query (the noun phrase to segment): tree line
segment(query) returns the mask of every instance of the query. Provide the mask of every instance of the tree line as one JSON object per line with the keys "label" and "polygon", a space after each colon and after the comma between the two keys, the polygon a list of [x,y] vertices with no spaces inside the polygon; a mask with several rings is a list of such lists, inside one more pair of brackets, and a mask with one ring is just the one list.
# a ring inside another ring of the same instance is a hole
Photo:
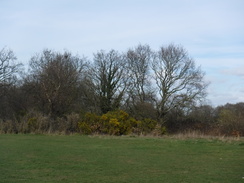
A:
{"label": "tree line", "polygon": [[75,55],[68,51],[58,52],[48,49],[36,54],[30,59],[27,72],[22,70],[23,64],[17,62],[17,58],[12,50],[4,48],[0,51],[0,132],[5,133],[12,133],[48,132],[62,131],[66,133],[74,133],[78,132],[86,134],[99,133],[106,134],[151,133],[156,132],[160,134],[177,132],[187,130],[198,130],[205,133],[223,134],[230,135],[236,131],[240,134],[243,132],[243,104],[220,106],[216,108],[202,104],[206,96],[206,89],[208,85],[204,79],[205,74],[200,67],[195,65],[195,61],[182,46],[172,44],[162,47],[157,51],[152,50],[149,45],[143,45],[139,45],[122,53],[115,50],[106,51],[102,50],[95,52],[92,60]]}

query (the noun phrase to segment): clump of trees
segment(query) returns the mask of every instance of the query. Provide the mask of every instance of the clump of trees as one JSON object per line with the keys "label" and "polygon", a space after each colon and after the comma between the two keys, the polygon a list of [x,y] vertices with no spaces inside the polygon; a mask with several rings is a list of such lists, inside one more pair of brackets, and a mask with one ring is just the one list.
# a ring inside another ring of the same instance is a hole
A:
{"label": "clump of trees", "polygon": [[243,104],[227,105],[215,108],[203,104],[206,94],[206,89],[208,85],[204,80],[204,73],[199,66],[196,66],[194,61],[182,46],[172,44],[162,47],[157,51],[152,51],[149,45],[139,45],[122,53],[115,50],[106,51],[102,50],[94,53],[92,61],[66,51],[62,53],[46,49],[32,57],[29,62],[29,70],[23,73],[22,64],[16,62],[17,59],[12,50],[4,48],[0,51],[0,133],[70,133],[119,135],[130,134],[158,134],[173,133],[188,130],[197,130],[205,133],[217,135],[242,135],[244,131],[243,122],[244,118],[243,111]]}

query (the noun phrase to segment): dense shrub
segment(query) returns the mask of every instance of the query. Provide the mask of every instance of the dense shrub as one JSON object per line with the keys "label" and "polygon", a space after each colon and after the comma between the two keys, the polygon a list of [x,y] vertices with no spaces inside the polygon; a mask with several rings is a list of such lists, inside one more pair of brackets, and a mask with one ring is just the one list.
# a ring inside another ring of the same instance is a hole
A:
{"label": "dense shrub", "polygon": [[3,121],[1,119],[0,124],[0,133],[18,133],[18,125],[15,121],[11,120]]}
{"label": "dense shrub", "polygon": [[65,131],[65,133],[75,133],[79,131],[78,123],[80,118],[79,115],[80,114],[72,113],[68,115],[67,114],[65,118],[60,118],[60,122],[59,126],[61,126],[59,130],[60,131]]}
{"label": "dense shrub", "polygon": [[78,125],[79,128],[81,133],[86,135],[90,135],[92,132],[91,128],[90,127],[87,123],[83,122],[79,122]]}
{"label": "dense shrub", "polygon": [[100,116],[97,115],[93,113],[88,112],[88,113],[84,114],[86,115],[81,115],[80,118],[81,118],[79,123],[78,124],[80,132],[84,134],[99,133],[101,132],[101,129]]}
{"label": "dense shrub", "polygon": [[21,120],[22,126],[23,127],[19,129],[20,134],[21,133],[41,133],[50,132],[51,130],[51,128],[56,129],[56,126],[53,126],[53,120],[49,119],[48,116],[45,116],[40,113],[33,111],[32,111],[29,113]]}
{"label": "dense shrub", "polygon": [[[155,120],[149,119],[144,119],[140,121],[137,120],[129,116],[129,114],[124,111],[120,110],[115,110],[117,111],[110,111],[107,113],[100,116],[98,116],[92,113],[87,113],[84,115],[79,123],[79,129],[82,134],[92,134],[96,133],[100,134],[119,135],[125,135],[133,133],[136,134],[147,134],[152,132],[156,127],[157,123]],[[159,133],[162,134],[164,133]]]}
{"label": "dense shrub", "polygon": [[146,118],[142,120],[141,121],[141,126],[142,132],[148,134],[146,133],[150,133],[153,129],[154,130],[157,124],[157,121],[147,118]]}
{"label": "dense shrub", "polygon": [[135,122],[132,118],[131,121],[129,115],[125,112],[121,110],[117,110],[119,111],[112,111],[102,115],[100,119],[103,126],[102,131],[104,133],[112,135],[124,135],[128,134],[132,132],[132,126],[133,128],[135,124],[136,126],[136,120]]}
{"label": "dense shrub", "polygon": [[218,121],[219,129],[221,134],[228,135],[236,135],[240,136],[244,134],[244,117],[242,113],[238,113],[237,111],[233,111],[229,109],[222,109],[219,114]]}

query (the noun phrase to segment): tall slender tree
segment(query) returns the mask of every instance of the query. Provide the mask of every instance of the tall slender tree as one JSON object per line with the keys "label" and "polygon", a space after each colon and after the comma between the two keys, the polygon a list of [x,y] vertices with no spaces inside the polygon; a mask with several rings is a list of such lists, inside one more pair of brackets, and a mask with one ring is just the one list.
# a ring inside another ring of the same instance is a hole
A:
{"label": "tall slender tree", "polygon": [[142,103],[146,101],[147,101],[150,96],[151,92],[151,85],[149,71],[150,73],[151,53],[152,53],[150,47],[147,45],[138,45],[136,48],[128,50],[126,56],[130,73],[130,79],[131,85],[130,89],[131,97],[138,101]]}
{"label": "tall slender tree", "polygon": [[17,75],[19,72],[22,65],[22,64],[16,62],[17,59],[14,53],[11,49],[4,48],[0,50],[0,118],[1,118],[5,121],[12,114],[15,107],[14,104],[15,101],[13,100],[14,96],[11,96],[11,93],[14,93],[14,86],[16,83],[17,79]]}
{"label": "tall slender tree", "polygon": [[126,54],[126,58],[128,63],[128,72],[130,76],[130,77],[129,81],[130,85],[128,88],[128,93],[127,106],[136,118],[154,118],[155,116],[155,110],[153,104],[153,97],[154,93],[152,89],[152,84],[151,80],[152,80],[150,73],[150,65],[152,61],[152,52],[149,46],[147,45],[143,45],[139,44],[138,46],[132,49],[129,49]]}
{"label": "tall slender tree", "polygon": [[106,113],[119,107],[123,97],[126,87],[127,87],[126,82],[127,78],[126,67],[126,63],[124,60],[123,56],[116,51],[112,50],[107,53],[104,51],[100,51],[95,54],[94,55],[94,61],[92,71],[92,77],[96,88],[97,94],[99,97],[99,103],[100,109],[102,113]]}

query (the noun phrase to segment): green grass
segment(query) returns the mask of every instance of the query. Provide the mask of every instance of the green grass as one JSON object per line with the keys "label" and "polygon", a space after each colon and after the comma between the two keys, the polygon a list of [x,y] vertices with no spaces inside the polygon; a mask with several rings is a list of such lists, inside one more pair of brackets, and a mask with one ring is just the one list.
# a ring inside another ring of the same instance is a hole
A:
{"label": "green grass", "polygon": [[183,140],[167,138],[129,137],[100,137],[78,136],[80,135],[68,136],[32,135],[0,135],[0,181],[5,183],[9,182],[13,183],[20,182],[28,183],[41,182],[99,182],[97,183],[122,182],[129,183],[136,182],[140,183],[147,182],[153,183],[154,182],[190,182],[194,183],[205,182],[235,183],[240,182],[244,183],[244,144],[244,140],[240,141],[224,142],[219,140],[203,139],[187,139]]}

